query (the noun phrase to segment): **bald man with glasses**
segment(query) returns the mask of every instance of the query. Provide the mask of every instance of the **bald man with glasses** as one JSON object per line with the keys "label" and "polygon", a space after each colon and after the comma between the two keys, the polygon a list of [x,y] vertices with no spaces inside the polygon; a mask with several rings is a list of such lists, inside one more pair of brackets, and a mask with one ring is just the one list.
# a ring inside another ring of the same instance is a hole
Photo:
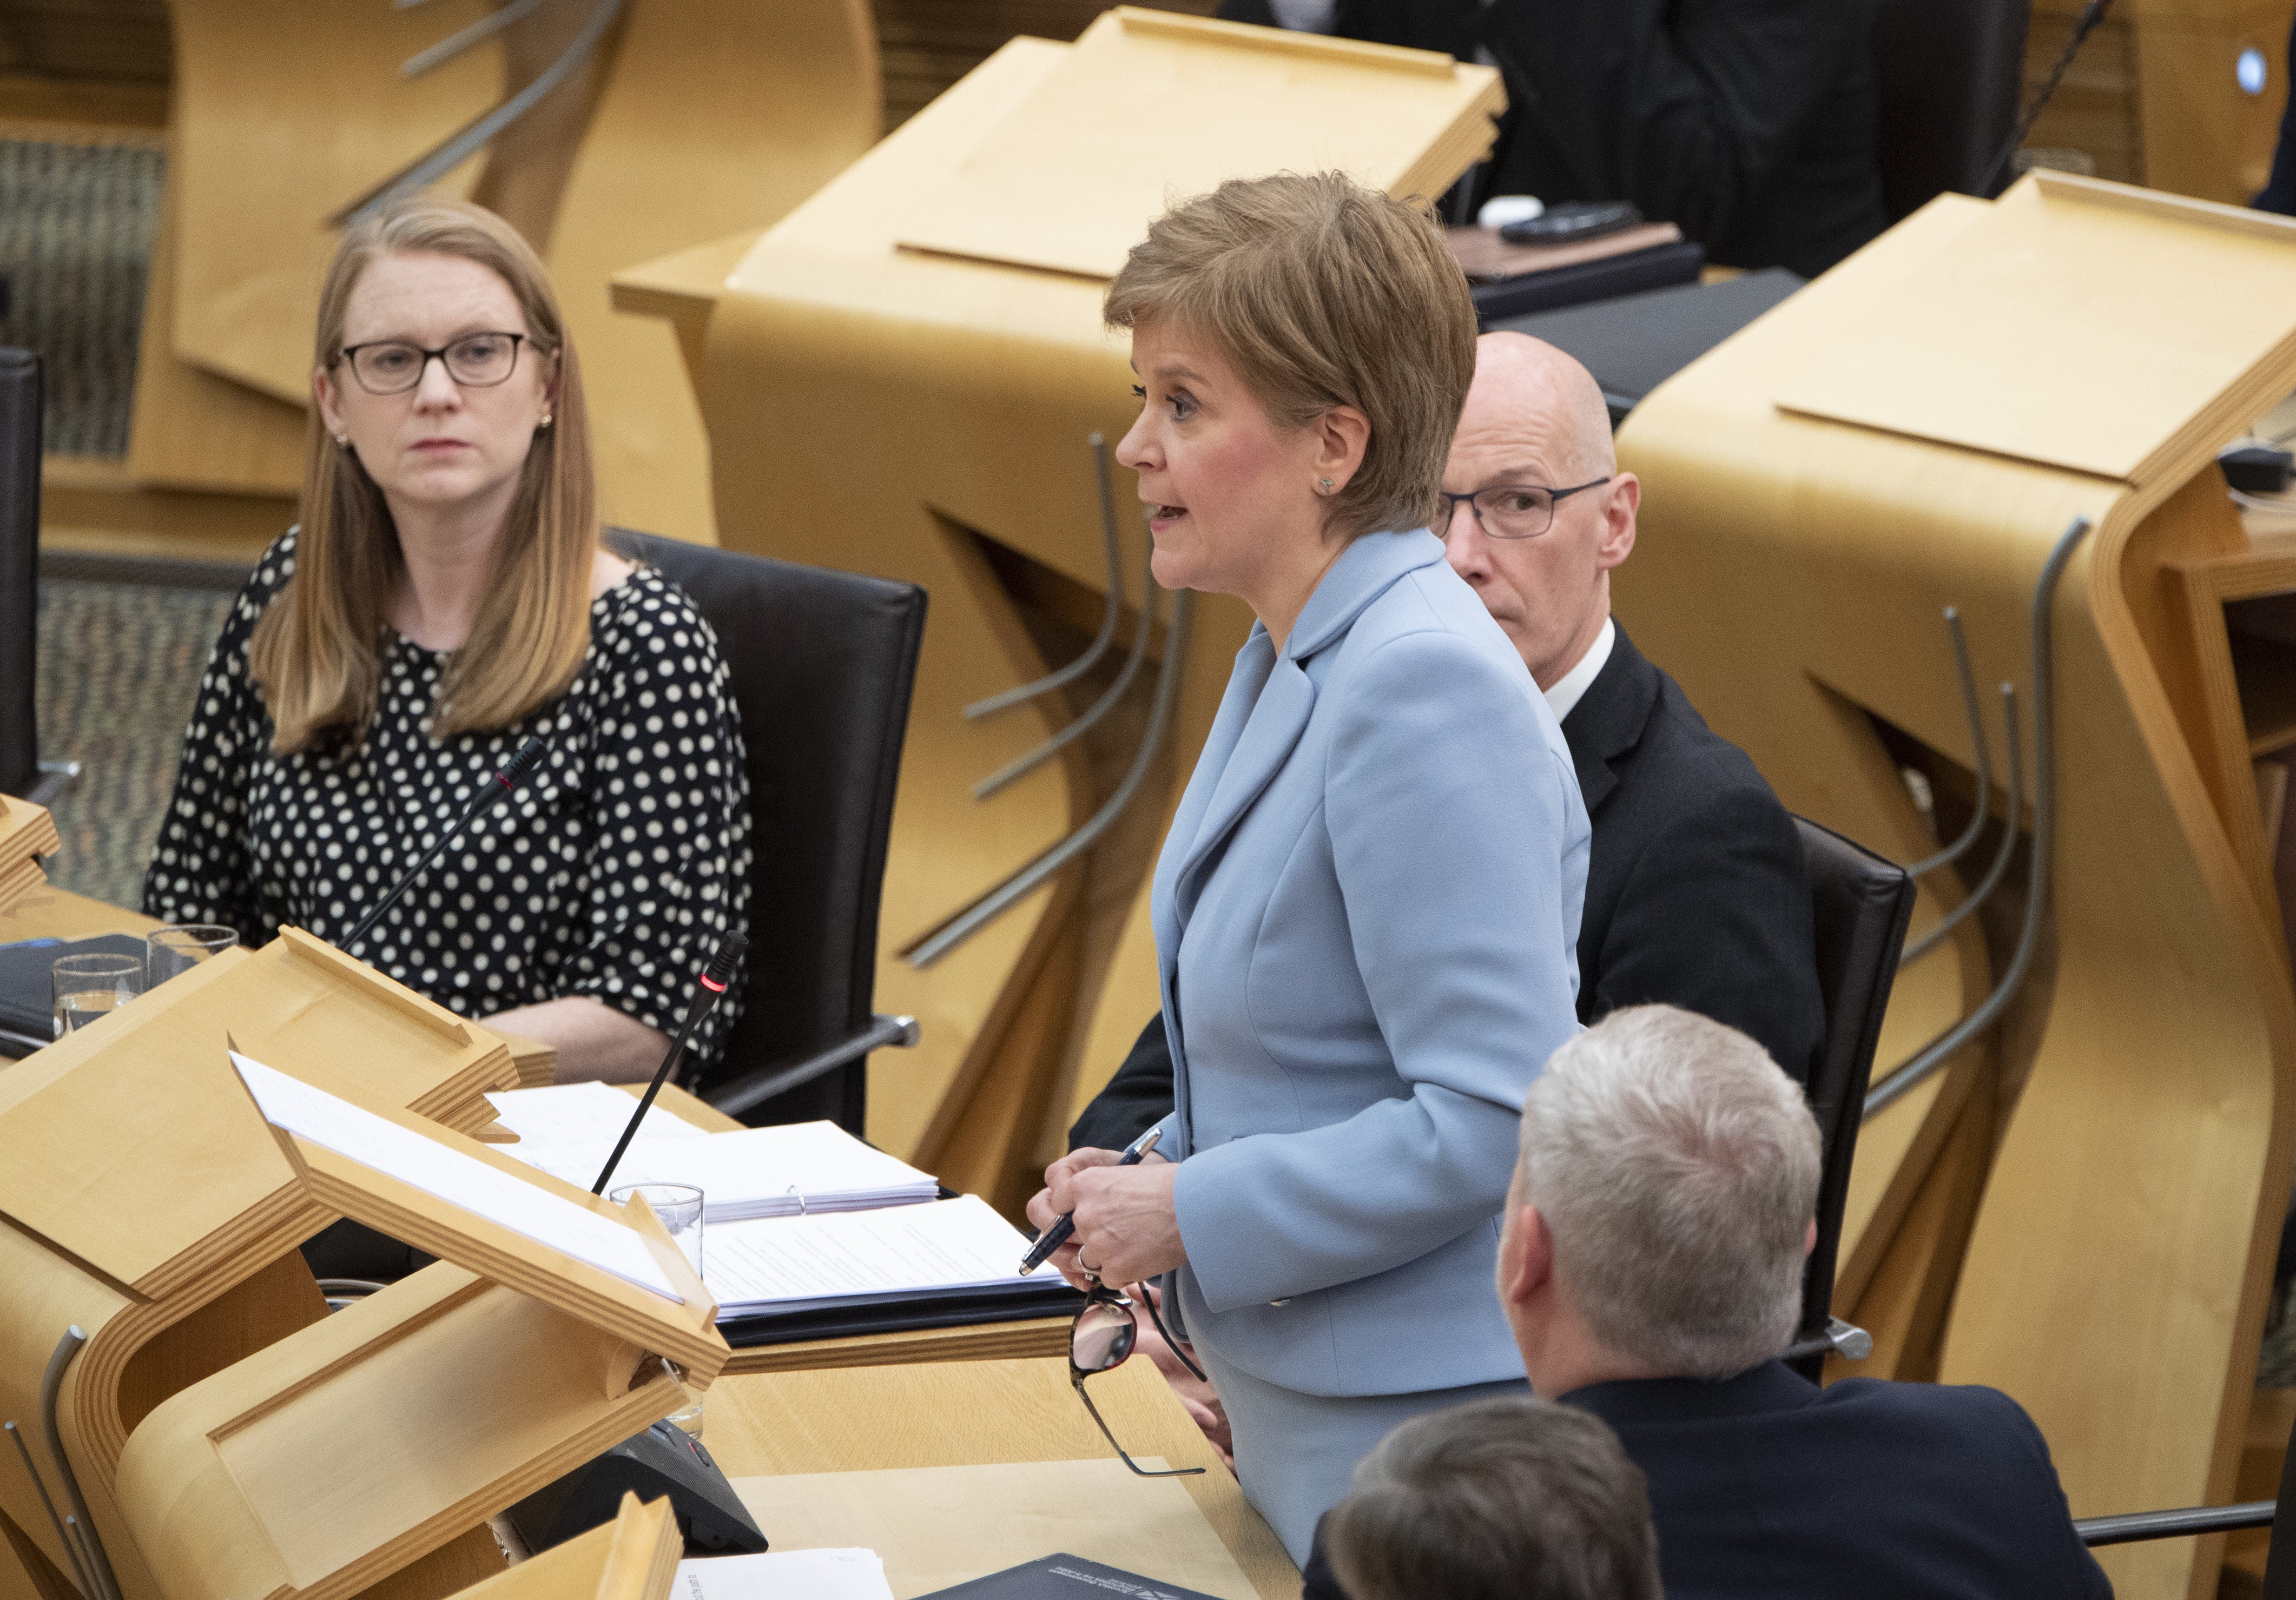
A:
{"label": "bald man with glasses", "polygon": [[[1607,409],[1593,376],[1563,351],[1519,333],[1483,335],[1474,380],[1447,459],[1442,535],[1451,563],[1511,638],[1562,726],[1594,831],[1578,954],[1581,1022],[1633,1005],[1663,1001],[1734,1027],[1754,1038],[1798,1081],[1806,1083],[1823,1036],[1808,891],[1798,834],[1791,818],[1743,752],[1710,730],[1674,680],[1639,652],[1611,617],[1610,574],[1633,550],[1641,484],[1617,468]],[[1173,1109],[1172,1070],[1160,1016],[1152,1018],[1125,1063],[1070,1130],[1071,1147],[1120,1148]],[[1443,825],[1474,826],[1473,817],[1436,819]]]}

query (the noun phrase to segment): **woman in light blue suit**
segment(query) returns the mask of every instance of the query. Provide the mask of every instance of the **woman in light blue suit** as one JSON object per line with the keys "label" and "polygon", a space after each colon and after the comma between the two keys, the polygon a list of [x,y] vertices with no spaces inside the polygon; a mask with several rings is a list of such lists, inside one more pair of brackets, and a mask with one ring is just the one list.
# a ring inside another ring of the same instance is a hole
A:
{"label": "woman in light blue suit", "polygon": [[1062,1267],[1122,1285],[1155,1278],[1226,1407],[1242,1485],[1297,1560],[1370,1445],[1406,1416],[1523,1385],[1522,1366],[1491,1284],[1523,1093],[1548,1054],[1576,1030],[1574,958],[1590,831],[1562,735],[1517,653],[1428,530],[1451,434],[1472,375],[1476,324],[1464,281],[1432,224],[1406,206],[1330,173],[1231,183],[1160,217],[1109,291],[1108,320],[1129,330],[1144,408],[1119,451],[1149,505],[1159,581],[1243,597],[1258,616],[1163,847],[1152,906],[1177,1094],[1156,1160],[1123,1169],[1110,1151],[1078,1151],[1054,1165],[1029,1210],[1039,1226],[1072,1210],[1077,1232]]}

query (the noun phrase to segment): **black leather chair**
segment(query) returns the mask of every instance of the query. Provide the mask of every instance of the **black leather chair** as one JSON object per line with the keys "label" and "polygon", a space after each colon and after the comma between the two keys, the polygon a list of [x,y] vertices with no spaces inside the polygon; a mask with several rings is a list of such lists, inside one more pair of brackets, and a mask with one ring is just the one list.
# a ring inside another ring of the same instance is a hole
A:
{"label": "black leather chair", "polygon": [[1878,103],[1877,145],[1887,216],[1895,223],[1946,191],[1978,194],[1993,162],[2018,124],[2030,0],[1884,0],[1874,17],[1874,57]]}
{"label": "black leather chair", "polygon": [[1812,895],[1816,964],[1825,1019],[1823,1051],[1808,1086],[1808,1099],[1821,1131],[1824,1153],[1817,1210],[1817,1238],[1806,1264],[1802,1322],[1787,1359],[1816,1382],[1826,1353],[1837,1350],[1856,1359],[1871,1348],[1864,1333],[1832,1317],[1831,1302],[1848,1186],[1877,1040],[1915,900],[1915,882],[1902,867],[1807,819],[1797,816]]}
{"label": "black leather chair", "polygon": [[0,346],[0,792],[29,798],[39,781],[36,695],[37,593],[37,576],[42,449],[42,380],[39,358],[30,350]]}
{"label": "black leather chair", "polygon": [[825,1119],[862,1133],[868,1050],[915,1041],[914,1022],[873,1013],[880,898],[896,784],[926,611],[926,592],[912,586],[615,529],[609,543],[654,567],[685,588],[717,633],[743,723],[753,825],[749,973],[743,1010],[719,1063],[685,1087],[750,1125]]}

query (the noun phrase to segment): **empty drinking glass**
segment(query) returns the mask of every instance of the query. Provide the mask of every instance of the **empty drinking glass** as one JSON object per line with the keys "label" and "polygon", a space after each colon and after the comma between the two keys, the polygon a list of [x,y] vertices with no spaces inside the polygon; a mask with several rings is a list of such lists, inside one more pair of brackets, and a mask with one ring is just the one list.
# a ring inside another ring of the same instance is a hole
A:
{"label": "empty drinking glass", "polygon": [[216,955],[238,944],[238,931],[226,926],[204,924],[178,924],[161,927],[146,935],[147,986],[153,989]]}
{"label": "empty drinking glass", "polygon": [[[697,1186],[671,1183],[644,1183],[616,1186],[607,1192],[607,1199],[619,1205],[627,1205],[634,1196],[644,1198],[663,1227],[679,1246],[699,1276],[703,1275],[704,1192]],[[700,1394],[686,1391],[686,1405],[666,1419],[690,1435],[701,1437],[703,1425],[703,1399]]]}
{"label": "empty drinking glass", "polygon": [[132,956],[93,955],[64,957],[54,962],[52,968],[54,1038],[60,1038],[115,1010],[144,991],[144,963]]}

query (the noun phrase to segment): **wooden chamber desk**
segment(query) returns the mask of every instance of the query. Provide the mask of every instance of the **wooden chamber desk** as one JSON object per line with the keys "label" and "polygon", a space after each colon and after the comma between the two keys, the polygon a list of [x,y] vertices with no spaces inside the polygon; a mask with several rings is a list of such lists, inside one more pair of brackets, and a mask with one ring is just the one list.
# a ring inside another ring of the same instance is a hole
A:
{"label": "wooden chamber desk", "polygon": [[[1110,1456],[1108,1445],[1070,1389],[1064,1361],[1037,1359],[956,1362],[721,1377],[709,1391],[705,1442],[728,1477],[1046,1461],[1097,1460]],[[1297,1600],[1299,1571],[1151,1364],[1136,1359],[1090,1382],[1094,1399],[1119,1440],[1134,1456],[1160,1455],[1172,1466],[1204,1466],[1204,1473],[1180,1481],[1264,1600]]]}
{"label": "wooden chamber desk", "polygon": [[[844,1337],[738,1350],[726,1369],[728,1374],[758,1374],[816,1367],[867,1366],[914,1362],[944,1362],[1056,1356],[1065,1351],[1070,1318],[1062,1317]],[[142,914],[49,886],[38,890],[0,916],[0,944],[37,938],[79,939],[115,933],[142,934],[161,924]],[[713,1131],[734,1131],[743,1125],[675,1086],[665,1086],[658,1103],[676,1115]],[[635,1095],[642,1086],[627,1086]]]}

